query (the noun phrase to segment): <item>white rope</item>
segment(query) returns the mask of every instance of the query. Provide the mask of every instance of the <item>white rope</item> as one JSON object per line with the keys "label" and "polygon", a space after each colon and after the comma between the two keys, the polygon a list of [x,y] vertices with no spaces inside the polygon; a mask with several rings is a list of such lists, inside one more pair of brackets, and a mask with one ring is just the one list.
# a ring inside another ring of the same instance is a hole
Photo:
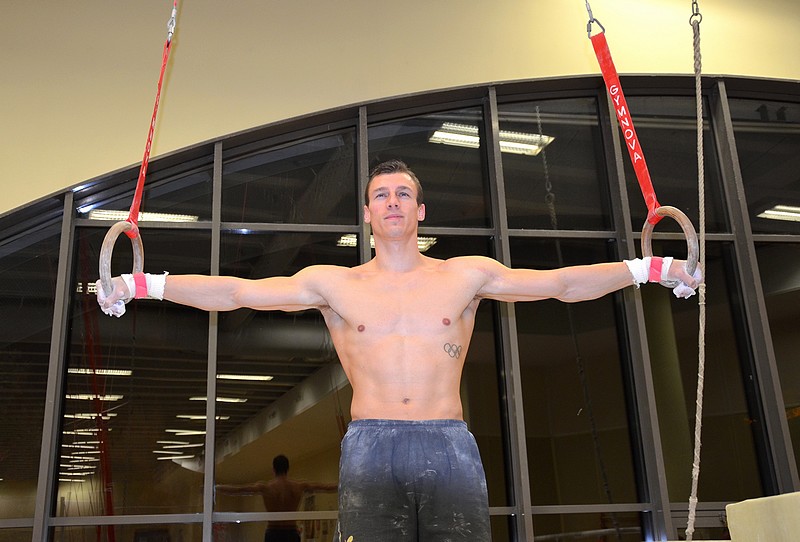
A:
{"label": "white rope", "polygon": [[[691,542],[695,525],[700,465],[703,395],[705,365],[706,285],[703,281],[698,288],[699,318],[698,343],[698,377],[697,384],[693,464],[692,469],[692,484],[689,505],[686,534],[686,540]],[[699,259],[700,269],[706,274],[705,257],[705,202],[703,136],[703,119],[701,73],[700,30],[699,26],[702,19],[696,0],[692,2],[693,11],[690,21],[693,31],[695,86],[697,127],[698,192],[699,196],[698,204],[699,216]]]}

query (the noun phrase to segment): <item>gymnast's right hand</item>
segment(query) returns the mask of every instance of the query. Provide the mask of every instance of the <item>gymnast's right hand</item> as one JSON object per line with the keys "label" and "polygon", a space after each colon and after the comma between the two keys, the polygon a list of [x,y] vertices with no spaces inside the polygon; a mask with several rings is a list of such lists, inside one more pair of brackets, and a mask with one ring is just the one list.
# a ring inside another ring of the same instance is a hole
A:
{"label": "gymnast's right hand", "polygon": [[121,277],[112,277],[112,293],[107,296],[104,291],[100,280],[96,280],[97,301],[104,313],[111,316],[121,317],[125,312],[125,303],[132,298],[132,294],[125,280]]}

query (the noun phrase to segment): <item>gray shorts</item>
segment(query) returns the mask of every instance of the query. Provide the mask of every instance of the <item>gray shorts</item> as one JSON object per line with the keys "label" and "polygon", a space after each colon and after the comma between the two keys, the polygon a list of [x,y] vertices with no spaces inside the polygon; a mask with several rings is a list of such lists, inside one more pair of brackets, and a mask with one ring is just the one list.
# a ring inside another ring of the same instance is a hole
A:
{"label": "gray shorts", "polygon": [[490,530],[486,481],[476,442],[463,420],[406,421],[392,420],[357,420],[351,422],[342,443],[339,489],[339,515],[341,542],[461,541],[482,542],[490,540]]}

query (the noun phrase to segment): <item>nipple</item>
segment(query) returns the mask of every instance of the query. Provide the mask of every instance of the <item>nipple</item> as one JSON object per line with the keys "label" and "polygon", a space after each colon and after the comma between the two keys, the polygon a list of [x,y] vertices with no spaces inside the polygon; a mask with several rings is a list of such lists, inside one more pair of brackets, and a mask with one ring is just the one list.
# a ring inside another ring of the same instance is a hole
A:
{"label": "nipple", "polygon": [[359,332],[363,332],[365,330],[365,326],[362,324],[358,326],[357,329]]}
{"label": "nipple", "polygon": [[448,326],[451,324],[451,320],[448,318],[443,318],[442,321],[443,325]]}

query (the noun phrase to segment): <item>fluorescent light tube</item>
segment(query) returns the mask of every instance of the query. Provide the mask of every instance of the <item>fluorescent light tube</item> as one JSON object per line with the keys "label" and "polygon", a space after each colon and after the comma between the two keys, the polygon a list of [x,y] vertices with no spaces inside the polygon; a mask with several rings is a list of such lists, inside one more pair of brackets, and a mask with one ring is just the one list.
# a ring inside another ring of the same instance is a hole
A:
{"label": "fluorescent light tube", "polygon": [[[140,212],[139,217],[139,222],[198,222],[199,216],[173,213],[145,212]],[[93,209],[88,212],[87,218],[94,220],[99,220],[122,221],[127,220],[130,211]]]}
{"label": "fluorescent light tube", "polygon": [[[544,148],[554,140],[553,136],[503,130],[499,131],[501,152],[534,156],[538,155]],[[444,122],[439,130],[435,131],[433,135],[429,138],[429,142],[471,148],[480,148],[479,128],[475,126],[448,122]]]}
{"label": "fluorescent light tube", "polygon": [[[430,237],[418,236],[417,243],[419,251],[423,253],[437,243],[437,237]],[[337,242],[337,246],[344,247],[357,247],[357,238],[356,234],[343,234]],[[370,242],[371,248],[375,248],[374,237],[370,234]]]}
{"label": "fluorescent light tube", "polygon": [[800,207],[787,205],[776,205],[769,209],[756,216],[760,218],[778,220],[800,222]]}

